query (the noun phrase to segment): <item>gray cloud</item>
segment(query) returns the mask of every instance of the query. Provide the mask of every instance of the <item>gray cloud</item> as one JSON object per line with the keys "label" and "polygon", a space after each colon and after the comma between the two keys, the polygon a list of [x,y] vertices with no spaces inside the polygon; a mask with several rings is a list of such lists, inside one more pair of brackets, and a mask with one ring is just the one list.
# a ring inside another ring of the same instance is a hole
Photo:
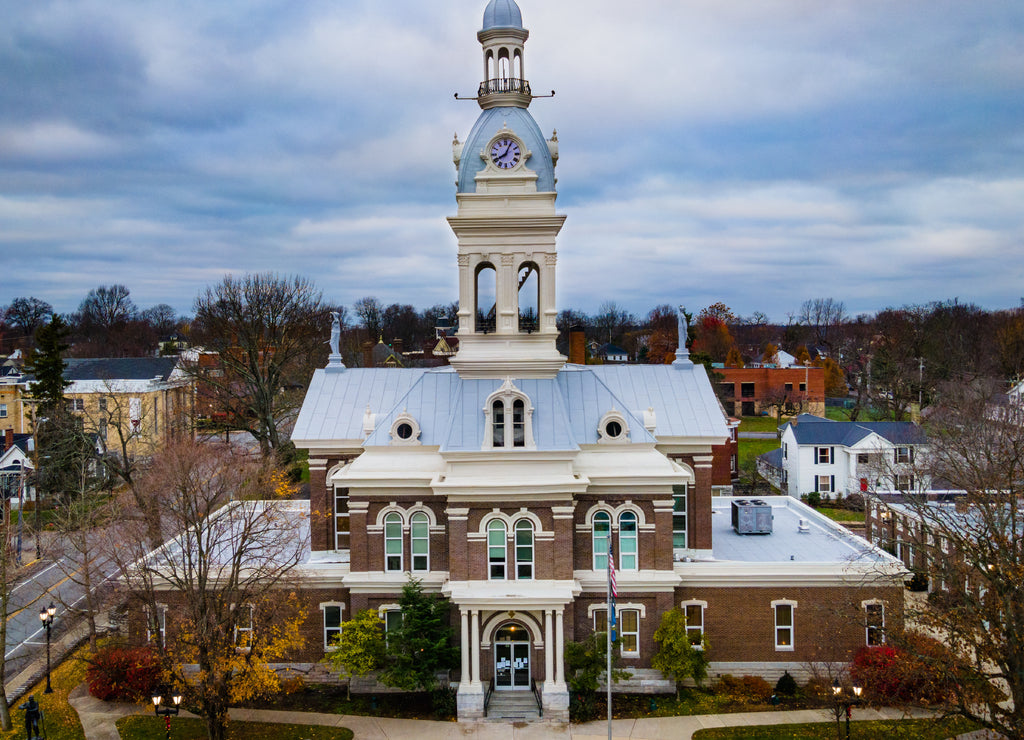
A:
{"label": "gray cloud", "polygon": [[[835,295],[857,311],[955,296],[990,307],[1016,305],[1021,294],[1024,169],[1024,8],[997,0],[809,3],[793,0],[731,2],[650,0],[628,10],[606,0],[520,1],[528,29],[527,71],[536,92],[556,87],[558,96],[531,106],[543,130],[560,132],[559,205],[570,216],[560,242],[559,304],[591,310],[608,298],[641,312],[662,301],[698,306],[722,299],[742,314],[761,309],[778,320],[810,295]],[[332,300],[347,303],[367,294],[423,306],[456,298],[455,242],[443,219],[455,210],[449,142],[453,133],[467,134],[478,108],[452,99],[452,93],[473,94],[482,68],[475,36],[484,2],[284,2],[141,3],[130,0],[9,3],[0,35],[0,246],[6,256],[0,303],[31,293],[68,312],[96,285],[123,281],[143,307],[164,301],[186,312],[198,290],[229,272],[268,270],[311,276]]]}

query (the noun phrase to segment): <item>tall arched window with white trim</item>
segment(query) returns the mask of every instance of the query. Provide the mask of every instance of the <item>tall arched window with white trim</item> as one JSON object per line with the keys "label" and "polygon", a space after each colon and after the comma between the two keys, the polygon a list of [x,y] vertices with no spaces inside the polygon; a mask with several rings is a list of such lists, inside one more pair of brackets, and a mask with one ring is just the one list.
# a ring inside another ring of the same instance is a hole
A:
{"label": "tall arched window with white trim", "polygon": [[532,580],[534,576],[534,534],[532,522],[526,519],[521,519],[515,525],[515,544],[516,576],[517,580]]}
{"label": "tall arched window with white trim", "polygon": [[627,511],[621,514],[619,518],[619,570],[638,570],[638,534],[637,517],[635,513]]}
{"label": "tall arched window with white trim", "polygon": [[392,512],[385,517],[384,524],[385,554],[385,571],[392,572],[401,572],[403,568],[403,529],[402,518],[398,513]]}
{"label": "tall arched window with white trim", "polygon": [[507,563],[507,540],[505,524],[502,520],[492,520],[488,525],[488,533],[487,537],[488,551],[489,580],[505,580]]}
{"label": "tall arched window with white trim", "polygon": [[593,532],[592,537],[593,559],[593,569],[598,570],[607,570],[608,564],[607,560],[609,540],[611,533],[611,517],[607,512],[599,511],[593,516]]}
{"label": "tall arched window with white trim", "polygon": [[522,399],[514,399],[512,409],[512,419],[513,447],[525,447],[525,405]]}
{"label": "tall arched window with white trim", "polygon": [[410,520],[410,535],[412,571],[429,571],[429,520],[426,513],[421,511],[413,514]]}
{"label": "tall arched window with white trim", "polygon": [[495,400],[492,405],[491,417],[492,421],[492,447],[504,447],[505,439],[505,422],[504,403],[500,400]]}

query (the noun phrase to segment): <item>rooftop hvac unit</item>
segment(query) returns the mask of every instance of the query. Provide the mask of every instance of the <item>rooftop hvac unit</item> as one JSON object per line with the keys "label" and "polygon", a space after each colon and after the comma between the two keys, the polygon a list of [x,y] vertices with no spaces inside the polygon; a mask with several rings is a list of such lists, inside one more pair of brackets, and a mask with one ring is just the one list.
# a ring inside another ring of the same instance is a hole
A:
{"label": "rooftop hvac unit", "polygon": [[772,507],[768,503],[762,500],[749,500],[741,499],[732,501],[732,525],[737,534],[771,534],[773,525]]}

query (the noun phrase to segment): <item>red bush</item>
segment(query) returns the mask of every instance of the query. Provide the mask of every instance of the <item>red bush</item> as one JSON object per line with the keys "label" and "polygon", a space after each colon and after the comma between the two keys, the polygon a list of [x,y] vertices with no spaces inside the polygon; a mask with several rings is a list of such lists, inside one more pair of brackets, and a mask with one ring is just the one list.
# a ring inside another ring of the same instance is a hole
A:
{"label": "red bush", "polygon": [[882,646],[861,648],[855,656],[851,668],[851,678],[862,685],[868,695],[884,700],[894,700],[910,702],[937,703],[946,698],[952,688],[957,662],[947,648],[932,638],[916,633],[907,632],[903,637],[905,647]]}
{"label": "red bush", "polygon": [[161,672],[159,655],[154,649],[146,647],[131,648],[117,645],[101,647],[91,659],[86,675],[90,693],[95,697],[105,701],[117,700],[126,701],[148,700],[159,683]]}

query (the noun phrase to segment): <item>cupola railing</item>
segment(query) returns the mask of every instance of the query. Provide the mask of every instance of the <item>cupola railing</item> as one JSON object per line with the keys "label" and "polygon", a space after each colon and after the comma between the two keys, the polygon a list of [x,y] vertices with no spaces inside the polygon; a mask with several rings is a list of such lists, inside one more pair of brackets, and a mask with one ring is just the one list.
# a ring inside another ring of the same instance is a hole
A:
{"label": "cupola railing", "polygon": [[489,94],[504,93],[514,93],[527,95],[531,95],[531,89],[528,81],[520,78],[497,78],[481,82],[478,91],[478,96],[482,97]]}

